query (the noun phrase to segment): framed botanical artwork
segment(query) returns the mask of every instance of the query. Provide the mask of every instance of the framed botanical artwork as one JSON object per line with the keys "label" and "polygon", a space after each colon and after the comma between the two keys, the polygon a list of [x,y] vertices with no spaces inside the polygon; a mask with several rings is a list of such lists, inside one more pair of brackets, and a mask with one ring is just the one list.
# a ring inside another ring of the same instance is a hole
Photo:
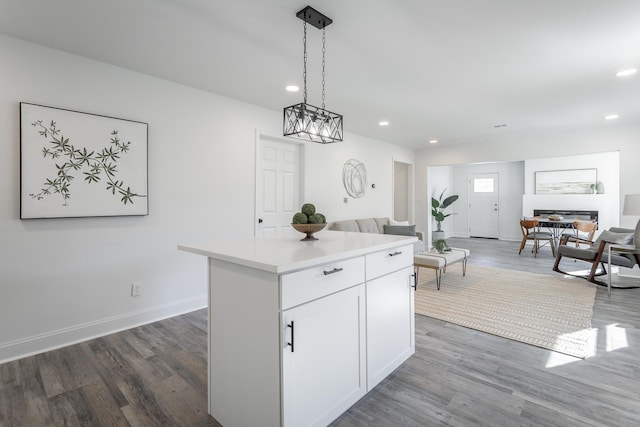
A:
{"label": "framed botanical artwork", "polygon": [[535,171],[535,190],[536,194],[582,194],[593,193],[592,186],[597,184],[597,169],[577,169],[565,170]]}
{"label": "framed botanical artwork", "polygon": [[140,122],[27,103],[20,103],[20,219],[142,215],[148,215],[148,124]]}

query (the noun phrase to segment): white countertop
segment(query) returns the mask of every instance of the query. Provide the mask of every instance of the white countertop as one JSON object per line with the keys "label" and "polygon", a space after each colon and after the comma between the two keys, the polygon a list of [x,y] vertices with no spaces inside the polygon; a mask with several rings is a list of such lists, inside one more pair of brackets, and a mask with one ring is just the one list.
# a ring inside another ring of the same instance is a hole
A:
{"label": "white countertop", "polygon": [[302,234],[296,234],[289,237],[246,238],[223,241],[209,240],[194,244],[179,244],[177,249],[225,261],[257,269],[280,274],[329,263],[403,245],[409,245],[416,241],[418,237],[365,233],[356,233],[324,230],[314,234],[320,240],[312,241],[300,241]]}

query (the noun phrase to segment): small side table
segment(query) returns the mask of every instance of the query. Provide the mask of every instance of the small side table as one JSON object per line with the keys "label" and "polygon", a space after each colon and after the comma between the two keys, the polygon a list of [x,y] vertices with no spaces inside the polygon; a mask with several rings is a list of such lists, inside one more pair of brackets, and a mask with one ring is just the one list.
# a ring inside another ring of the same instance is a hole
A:
{"label": "small side table", "polygon": [[608,248],[608,273],[607,292],[609,297],[611,294],[611,258],[612,252],[622,254],[631,254],[635,255],[640,254],[640,249],[633,245],[610,244]]}

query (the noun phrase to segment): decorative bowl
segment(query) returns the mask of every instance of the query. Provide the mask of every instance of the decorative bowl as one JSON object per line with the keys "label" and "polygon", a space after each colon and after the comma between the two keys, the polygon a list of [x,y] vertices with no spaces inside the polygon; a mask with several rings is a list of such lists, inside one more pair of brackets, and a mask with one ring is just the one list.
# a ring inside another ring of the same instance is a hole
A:
{"label": "decorative bowl", "polygon": [[548,219],[554,221],[558,221],[563,219],[563,216],[555,214],[552,214],[548,216]]}
{"label": "decorative bowl", "polygon": [[291,223],[292,227],[296,230],[302,233],[306,234],[305,238],[301,239],[301,241],[307,241],[318,240],[313,234],[324,229],[327,225],[327,223],[317,224],[297,224]]}

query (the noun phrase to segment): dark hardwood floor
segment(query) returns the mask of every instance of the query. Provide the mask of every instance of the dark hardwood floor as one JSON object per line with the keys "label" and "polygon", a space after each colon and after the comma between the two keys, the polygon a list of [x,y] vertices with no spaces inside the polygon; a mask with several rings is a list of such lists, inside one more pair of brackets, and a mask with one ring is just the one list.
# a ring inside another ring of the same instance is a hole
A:
{"label": "dark hardwood floor", "polygon": [[[598,287],[592,323],[598,344],[593,356],[583,360],[421,316],[416,316],[416,354],[335,422],[334,426],[600,426],[640,426],[640,289],[614,289],[608,298],[605,288]],[[207,416],[206,309],[63,348],[0,365],[0,426],[198,426],[215,425]],[[519,242],[451,238],[449,245],[471,248],[468,274],[473,274],[473,265],[481,265],[551,274],[553,259],[548,248],[543,248],[536,259],[528,249],[518,256]],[[587,268],[568,260],[565,270]]]}

